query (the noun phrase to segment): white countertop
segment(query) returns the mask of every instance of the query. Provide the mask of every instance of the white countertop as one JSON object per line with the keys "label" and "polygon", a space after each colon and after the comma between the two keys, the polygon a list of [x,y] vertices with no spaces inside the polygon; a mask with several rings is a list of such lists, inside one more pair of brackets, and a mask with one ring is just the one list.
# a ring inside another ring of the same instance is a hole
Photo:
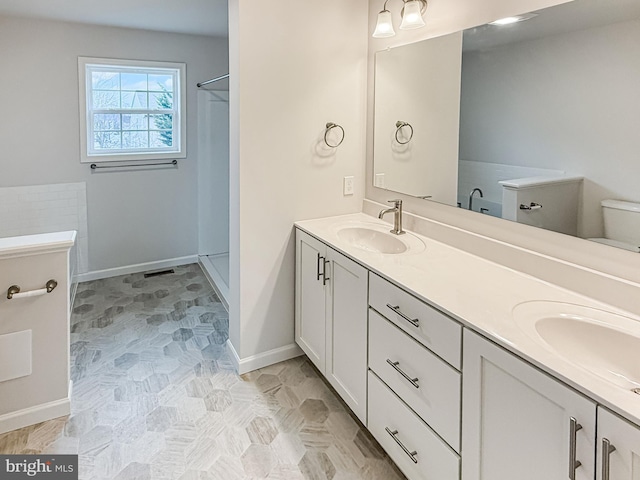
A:
{"label": "white countertop", "polygon": [[504,180],[498,182],[501,186],[517,189],[527,188],[562,183],[574,183],[583,181],[585,178],[578,176],[573,176],[559,175],[557,176],[538,176]]}
{"label": "white countertop", "polygon": [[296,226],[418,297],[441,310],[471,329],[480,333],[614,411],[640,425],[640,396],[617,386],[562,358],[549,347],[534,340],[513,321],[512,311],[516,305],[530,301],[545,301],[569,303],[612,312],[640,321],[637,316],[476,256],[421,235],[410,233],[424,242],[426,247],[423,251],[392,255],[376,253],[360,249],[339,238],[337,234],[340,225],[351,223],[374,223],[390,226],[384,222],[362,213],[296,222]]}
{"label": "white countertop", "polygon": [[50,233],[0,238],[0,259],[18,256],[69,249],[74,245],[76,237],[76,231],[66,231]]}

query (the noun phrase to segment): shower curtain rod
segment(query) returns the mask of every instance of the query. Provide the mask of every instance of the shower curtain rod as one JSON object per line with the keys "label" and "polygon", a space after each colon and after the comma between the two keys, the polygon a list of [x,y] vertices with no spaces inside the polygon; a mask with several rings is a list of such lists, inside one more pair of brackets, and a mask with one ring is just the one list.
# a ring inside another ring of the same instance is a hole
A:
{"label": "shower curtain rod", "polygon": [[225,74],[225,75],[220,76],[201,83],[197,83],[197,87],[199,88],[206,85],[225,79],[229,78],[230,75],[229,74]]}

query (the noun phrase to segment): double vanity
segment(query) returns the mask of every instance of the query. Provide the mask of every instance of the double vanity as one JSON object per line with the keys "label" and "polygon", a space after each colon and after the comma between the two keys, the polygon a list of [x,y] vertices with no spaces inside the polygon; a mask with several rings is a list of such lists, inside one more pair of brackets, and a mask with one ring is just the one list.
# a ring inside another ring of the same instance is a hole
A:
{"label": "double vanity", "polygon": [[296,342],[409,479],[450,480],[554,480],[638,480],[640,468],[640,318],[412,232],[390,234],[390,225],[362,213],[296,223]]}

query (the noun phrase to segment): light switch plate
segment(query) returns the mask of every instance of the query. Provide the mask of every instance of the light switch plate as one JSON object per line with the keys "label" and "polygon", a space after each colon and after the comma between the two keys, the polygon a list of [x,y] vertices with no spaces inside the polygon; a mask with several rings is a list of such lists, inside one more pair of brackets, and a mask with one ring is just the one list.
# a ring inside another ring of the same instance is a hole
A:
{"label": "light switch plate", "polygon": [[345,176],[343,182],[343,195],[345,196],[354,194],[354,176]]}
{"label": "light switch plate", "polygon": [[374,186],[380,188],[385,188],[385,174],[383,173],[378,173],[376,174],[375,175]]}

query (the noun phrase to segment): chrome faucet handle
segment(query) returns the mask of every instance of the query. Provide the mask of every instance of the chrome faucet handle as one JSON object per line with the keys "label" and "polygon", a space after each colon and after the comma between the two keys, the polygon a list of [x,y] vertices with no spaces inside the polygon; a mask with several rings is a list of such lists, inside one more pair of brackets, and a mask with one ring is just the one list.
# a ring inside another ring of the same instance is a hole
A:
{"label": "chrome faucet handle", "polygon": [[381,211],[378,218],[383,218],[384,214],[394,212],[394,226],[391,232],[396,235],[400,235],[405,233],[402,228],[402,199],[395,199],[393,200],[388,200],[387,203],[393,203],[395,207]]}

